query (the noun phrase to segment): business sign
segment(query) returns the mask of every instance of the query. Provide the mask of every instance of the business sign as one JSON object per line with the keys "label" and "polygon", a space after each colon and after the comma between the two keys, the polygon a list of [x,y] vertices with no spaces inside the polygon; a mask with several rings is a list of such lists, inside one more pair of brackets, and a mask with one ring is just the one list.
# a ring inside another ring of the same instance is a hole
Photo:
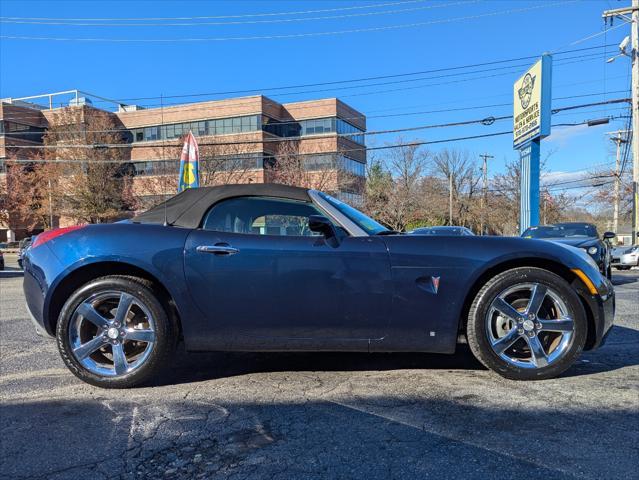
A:
{"label": "business sign", "polygon": [[532,140],[550,135],[551,103],[551,81],[552,59],[551,55],[545,55],[537,62],[521,77],[514,84],[514,109],[513,116],[514,122],[513,129],[514,139],[513,144],[516,149]]}

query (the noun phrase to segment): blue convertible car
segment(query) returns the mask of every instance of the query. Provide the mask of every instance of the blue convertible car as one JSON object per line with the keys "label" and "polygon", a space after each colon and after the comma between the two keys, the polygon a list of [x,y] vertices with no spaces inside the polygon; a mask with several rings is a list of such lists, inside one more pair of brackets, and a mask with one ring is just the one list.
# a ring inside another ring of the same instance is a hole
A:
{"label": "blue convertible car", "polygon": [[168,361],[179,340],[190,350],[425,352],[454,353],[458,342],[467,342],[475,356],[487,367],[510,379],[542,379],[559,375],[573,363],[582,350],[598,347],[613,323],[614,289],[585,251],[548,242],[515,238],[460,236],[412,236],[390,231],[359,211],[322,192],[267,183],[263,185],[231,185],[188,190],[129,221],[58,229],[38,235],[24,257],[24,288],[28,308],[40,332],[56,337],[61,356],[73,374],[93,385],[116,388],[137,385],[171,367]]}

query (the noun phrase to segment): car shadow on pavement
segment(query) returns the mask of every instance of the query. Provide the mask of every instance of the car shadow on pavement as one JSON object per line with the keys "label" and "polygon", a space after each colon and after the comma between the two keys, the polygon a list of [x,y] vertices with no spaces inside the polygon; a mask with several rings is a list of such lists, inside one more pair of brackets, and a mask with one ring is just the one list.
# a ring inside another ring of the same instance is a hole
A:
{"label": "car shadow on pavement", "polygon": [[[278,372],[329,371],[382,371],[415,369],[422,370],[452,370],[473,371],[486,369],[472,354],[467,345],[458,345],[456,353],[451,355],[422,353],[355,353],[325,352],[309,353],[289,352],[275,353],[233,352],[187,353],[181,348],[176,355],[172,368],[152,385],[158,386],[198,382],[256,373]],[[596,350],[584,352],[573,366],[561,376],[568,377],[589,375],[618,369],[639,364],[639,356],[632,352],[639,343],[639,331],[621,326],[613,326],[605,345]]]}
{"label": "car shadow on pavement", "polygon": [[631,276],[613,275],[611,281],[614,286],[626,285],[627,284],[634,283],[638,281],[639,281],[639,278],[635,276]]}
{"label": "car shadow on pavement", "polygon": [[13,278],[25,276],[23,270],[19,270],[9,267],[2,270],[0,270],[0,278]]}
{"label": "car shadow on pavement", "polygon": [[159,380],[159,385],[188,383],[255,373],[278,372],[328,371],[381,371],[415,369],[444,370],[486,370],[472,354],[466,345],[460,345],[456,354],[452,355],[421,353],[371,353],[317,352],[278,352],[274,353],[236,352],[188,353],[182,350],[177,353],[171,373]]}
{"label": "car shadow on pavement", "polygon": [[639,331],[614,324],[603,346],[596,350],[583,352],[575,364],[566,372],[561,376],[570,377],[588,375],[616,370],[622,368],[632,366],[639,365],[639,355],[637,355],[637,347],[639,344]]}
{"label": "car shadow on pavement", "polygon": [[308,399],[285,387],[285,399],[275,401],[251,400],[258,392],[247,393],[246,400],[225,399],[222,391],[217,399],[180,399],[154,398],[135,401],[122,394],[89,399],[32,400],[0,404],[0,423],[5,441],[0,452],[0,479],[44,478],[51,480],[90,478],[148,479],[307,478],[497,479],[532,478],[572,479],[577,478],[631,478],[636,471],[637,430],[623,427],[639,423],[639,415],[631,405],[606,410],[592,406],[574,411],[565,406],[535,404],[516,406],[500,401],[497,406],[485,403],[479,394],[446,397],[376,394],[364,398],[327,391],[320,398]]}

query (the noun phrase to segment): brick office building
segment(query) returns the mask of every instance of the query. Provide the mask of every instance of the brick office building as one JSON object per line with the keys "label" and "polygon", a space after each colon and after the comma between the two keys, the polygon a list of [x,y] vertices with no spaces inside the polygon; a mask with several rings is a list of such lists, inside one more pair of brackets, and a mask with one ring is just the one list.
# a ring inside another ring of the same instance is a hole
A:
{"label": "brick office building", "polygon": [[[191,130],[200,143],[201,183],[211,184],[279,181],[276,165],[292,158],[306,176],[303,180],[293,175],[286,183],[307,183],[330,192],[351,203],[360,203],[364,183],[366,156],[364,137],[367,122],[364,115],[335,98],[281,104],[263,96],[255,96],[168,106],[143,107],[128,105],[75,91],[16,99],[3,99],[0,108],[0,188],[7,188],[3,161],[10,158],[35,159],[47,128],[58,118],[55,114],[64,108],[107,111],[122,138],[124,158],[128,173],[132,176],[133,188],[140,198],[148,198],[149,204],[158,203],[156,197],[174,193],[177,185],[177,172],[181,137]],[[27,232],[11,232],[8,227],[0,225],[0,242],[6,237],[21,236]],[[33,150],[24,146],[35,146]]]}

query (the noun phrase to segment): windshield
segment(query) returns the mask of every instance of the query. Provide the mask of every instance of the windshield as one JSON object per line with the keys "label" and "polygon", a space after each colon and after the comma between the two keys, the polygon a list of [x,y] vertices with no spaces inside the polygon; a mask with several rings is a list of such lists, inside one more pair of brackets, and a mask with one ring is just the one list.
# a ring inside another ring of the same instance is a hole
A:
{"label": "windshield", "polygon": [[582,224],[580,225],[561,225],[541,226],[529,227],[522,235],[522,237],[529,238],[550,238],[573,237],[597,237],[597,233],[596,228],[592,225]]}
{"label": "windshield", "polygon": [[363,230],[370,235],[374,235],[388,231],[388,229],[358,210],[345,203],[338,200],[333,197],[322,192],[317,192],[321,197],[332,205],[350,220],[358,225]]}

